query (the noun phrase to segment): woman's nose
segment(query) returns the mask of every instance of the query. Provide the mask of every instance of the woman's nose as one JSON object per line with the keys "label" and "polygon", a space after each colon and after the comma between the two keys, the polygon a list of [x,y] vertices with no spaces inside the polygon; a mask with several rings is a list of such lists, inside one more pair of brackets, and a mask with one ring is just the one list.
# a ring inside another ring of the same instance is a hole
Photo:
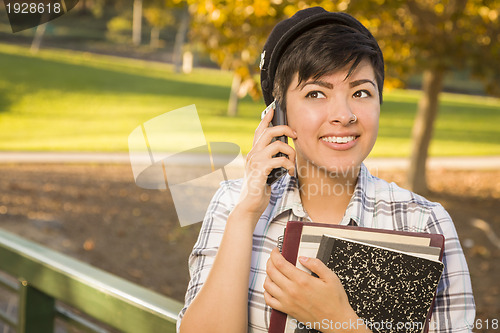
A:
{"label": "woman's nose", "polygon": [[348,126],[348,125],[353,123],[357,120],[356,116],[352,112],[351,108],[347,100],[341,99],[335,99],[330,103],[329,108],[329,122],[333,124],[340,124],[344,126]]}

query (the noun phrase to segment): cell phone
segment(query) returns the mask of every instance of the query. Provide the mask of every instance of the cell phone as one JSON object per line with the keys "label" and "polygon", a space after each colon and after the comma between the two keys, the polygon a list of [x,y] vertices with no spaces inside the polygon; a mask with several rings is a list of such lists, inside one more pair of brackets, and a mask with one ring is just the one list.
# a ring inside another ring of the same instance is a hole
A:
{"label": "cell phone", "polygon": [[[281,108],[278,102],[275,100],[262,112],[262,119],[272,107],[274,110],[274,114],[270,126],[287,125],[286,113]],[[288,171],[284,167],[280,167],[272,170],[268,176],[268,177],[266,182],[269,186],[285,175]],[[283,135],[273,138],[272,142],[278,140],[288,144],[288,137]],[[272,157],[281,157],[283,156],[289,158],[286,154],[280,152]]]}

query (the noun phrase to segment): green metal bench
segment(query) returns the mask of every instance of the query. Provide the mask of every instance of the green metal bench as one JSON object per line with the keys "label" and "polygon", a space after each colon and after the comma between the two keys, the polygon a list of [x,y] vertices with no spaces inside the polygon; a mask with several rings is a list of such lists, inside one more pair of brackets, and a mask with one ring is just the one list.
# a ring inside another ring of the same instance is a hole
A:
{"label": "green metal bench", "polygon": [[[88,332],[106,332],[106,330],[85,318],[87,316],[119,331],[136,333],[159,332],[175,332],[176,317],[182,307],[181,303],[89,265],[0,229],[0,270],[18,280],[18,284],[0,276],[0,286],[19,294],[17,321],[0,309],[0,321],[16,329],[17,333],[37,333],[54,332],[54,322],[57,317]],[[61,305],[62,304],[81,311],[86,316],[81,316]]]}

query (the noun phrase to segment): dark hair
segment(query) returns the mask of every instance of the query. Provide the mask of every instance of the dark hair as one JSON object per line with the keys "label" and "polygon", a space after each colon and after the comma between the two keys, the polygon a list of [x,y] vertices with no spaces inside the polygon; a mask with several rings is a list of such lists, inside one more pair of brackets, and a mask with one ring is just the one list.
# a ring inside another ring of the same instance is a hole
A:
{"label": "dark hair", "polygon": [[301,34],[287,47],[280,60],[277,68],[274,81],[273,94],[284,110],[286,109],[286,92],[295,74],[297,73],[299,84],[308,79],[312,78],[316,79],[335,72],[352,63],[346,78],[349,77],[363,59],[368,59],[373,67],[379,92],[380,103],[382,103],[382,94],[384,78],[384,62],[382,53],[374,37],[367,31],[361,31],[350,26],[338,24],[325,24],[313,28]]}

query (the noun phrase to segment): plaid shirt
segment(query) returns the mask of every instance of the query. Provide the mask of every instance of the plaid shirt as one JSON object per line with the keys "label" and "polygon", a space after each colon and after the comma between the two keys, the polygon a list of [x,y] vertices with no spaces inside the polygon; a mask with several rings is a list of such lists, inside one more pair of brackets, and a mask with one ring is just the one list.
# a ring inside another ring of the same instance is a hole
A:
{"label": "plaid shirt", "polygon": [[[475,314],[475,307],[467,265],[453,222],[443,207],[409,191],[402,189],[393,183],[388,183],[371,175],[363,164],[352,196],[340,225],[348,225],[352,218],[360,227],[366,227],[404,231],[436,233],[445,235],[445,249],[443,259],[445,266],[437,291],[429,332],[471,332]],[[287,220],[311,221],[302,206],[296,178],[287,175],[273,185],[270,202],[257,224],[253,236],[253,243],[248,294],[248,332],[268,332],[271,309],[265,304],[263,284],[266,276],[266,263],[272,250],[277,244],[278,238],[283,235]],[[222,183],[210,204],[197,241],[189,258],[190,280],[185,298],[185,305],[179,315],[178,326],[187,308],[201,288],[209,273],[222,238],[227,218],[236,203],[242,183],[241,179]]]}

